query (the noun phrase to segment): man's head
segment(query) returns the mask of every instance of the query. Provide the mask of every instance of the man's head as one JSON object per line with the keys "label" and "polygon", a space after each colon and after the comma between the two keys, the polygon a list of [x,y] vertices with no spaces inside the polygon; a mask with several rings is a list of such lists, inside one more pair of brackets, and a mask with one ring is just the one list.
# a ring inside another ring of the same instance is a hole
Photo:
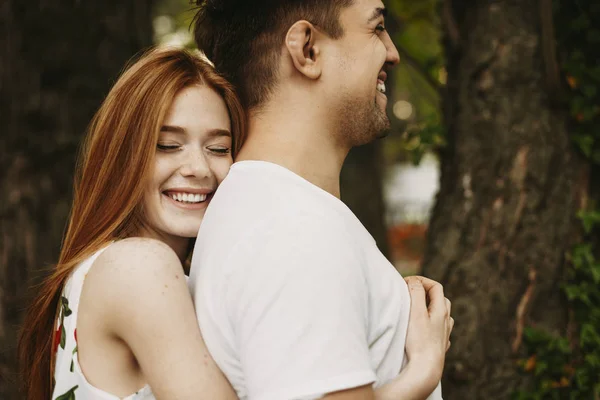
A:
{"label": "man's head", "polygon": [[338,19],[341,9],[350,5],[353,0],[259,0],[255,1],[217,0],[198,0],[199,9],[194,20],[194,36],[199,49],[203,50],[219,71],[227,77],[238,89],[245,106],[249,108],[259,107],[267,100],[276,83],[281,50],[287,31],[296,21],[304,19],[311,22],[333,38],[338,38],[344,34]]}
{"label": "man's head", "polygon": [[319,103],[319,107],[327,108],[331,126],[335,126],[344,141],[351,145],[363,144],[381,135],[390,125],[385,112],[386,97],[377,90],[382,89],[385,79],[384,66],[398,63],[398,54],[384,27],[384,7],[381,0],[257,0],[253,1],[227,0],[197,0],[200,7],[195,19],[195,38],[198,45],[215,64],[218,71],[226,76],[236,87],[245,107],[252,111],[260,110],[277,92],[278,88],[290,82],[311,88],[301,93]]}

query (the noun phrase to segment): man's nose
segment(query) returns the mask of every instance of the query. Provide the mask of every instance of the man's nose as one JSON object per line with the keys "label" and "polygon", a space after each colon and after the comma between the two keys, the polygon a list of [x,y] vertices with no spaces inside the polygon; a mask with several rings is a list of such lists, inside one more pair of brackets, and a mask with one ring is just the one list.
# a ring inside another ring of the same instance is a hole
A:
{"label": "man's nose", "polygon": [[399,64],[400,60],[400,56],[398,51],[396,47],[392,41],[388,33],[386,43],[387,53],[386,62],[389,66],[393,67]]}

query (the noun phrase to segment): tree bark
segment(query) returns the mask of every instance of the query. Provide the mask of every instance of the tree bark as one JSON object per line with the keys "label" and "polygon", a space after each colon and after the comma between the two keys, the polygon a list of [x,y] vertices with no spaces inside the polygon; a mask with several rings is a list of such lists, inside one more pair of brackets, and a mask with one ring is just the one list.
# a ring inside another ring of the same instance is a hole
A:
{"label": "tree bark", "polygon": [[90,2],[61,0],[37,1],[4,0],[0,4],[0,110],[2,125],[0,156],[0,217],[2,221],[0,229],[0,399],[17,399],[15,349],[17,332],[25,306],[31,294],[30,284],[40,279],[40,269],[56,262],[63,232],[70,205],[72,178],[76,151],[87,124],[127,60],[143,47],[151,44],[152,35],[150,9],[151,1],[111,0]]}
{"label": "tree bark", "polygon": [[389,248],[385,218],[385,206],[383,198],[383,189],[382,185],[383,177],[382,169],[381,142],[378,141],[352,149],[345,161],[341,176],[341,198],[355,214],[375,240],[382,253],[387,256]]}
{"label": "tree bark", "polygon": [[516,361],[522,349],[521,335],[524,325],[534,325],[552,332],[564,334],[567,327],[567,306],[560,289],[565,263],[565,254],[572,246],[572,235],[576,228],[575,211],[579,206],[579,195],[585,188],[585,180],[573,151],[567,129],[567,111],[556,108],[545,72],[540,4],[533,2],[471,0],[467,1],[445,0],[442,14],[445,30],[444,44],[447,58],[448,83],[443,103],[449,145],[441,153],[441,185],[430,224],[423,273],[444,284],[446,296],[452,300],[452,314],[456,321],[443,382],[445,399],[508,399],[513,391],[525,384],[525,377],[518,373]]}

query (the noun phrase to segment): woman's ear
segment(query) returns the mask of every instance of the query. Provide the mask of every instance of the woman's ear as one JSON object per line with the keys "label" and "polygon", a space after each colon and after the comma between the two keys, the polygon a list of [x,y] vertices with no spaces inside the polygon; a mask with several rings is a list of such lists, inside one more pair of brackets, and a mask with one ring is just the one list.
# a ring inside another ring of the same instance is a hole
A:
{"label": "woman's ear", "polygon": [[285,42],[286,48],[291,58],[296,69],[302,74],[311,79],[318,79],[321,75],[322,70],[320,52],[320,44],[317,39],[318,33],[315,27],[309,21],[301,20],[293,24],[288,31],[286,35]]}

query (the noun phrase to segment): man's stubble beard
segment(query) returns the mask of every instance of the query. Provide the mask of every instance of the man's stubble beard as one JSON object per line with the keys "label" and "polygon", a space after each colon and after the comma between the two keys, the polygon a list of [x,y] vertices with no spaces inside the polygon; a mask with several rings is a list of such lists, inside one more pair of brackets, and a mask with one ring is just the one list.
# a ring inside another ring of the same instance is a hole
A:
{"label": "man's stubble beard", "polygon": [[338,138],[341,144],[351,148],[369,143],[377,139],[384,138],[389,134],[390,128],[390,122],[385,111],[381,110],[379,105],[373,100],[368,102],[347,96],[345,101],[340,105],[339,110],[336,114],[338,118]]}

